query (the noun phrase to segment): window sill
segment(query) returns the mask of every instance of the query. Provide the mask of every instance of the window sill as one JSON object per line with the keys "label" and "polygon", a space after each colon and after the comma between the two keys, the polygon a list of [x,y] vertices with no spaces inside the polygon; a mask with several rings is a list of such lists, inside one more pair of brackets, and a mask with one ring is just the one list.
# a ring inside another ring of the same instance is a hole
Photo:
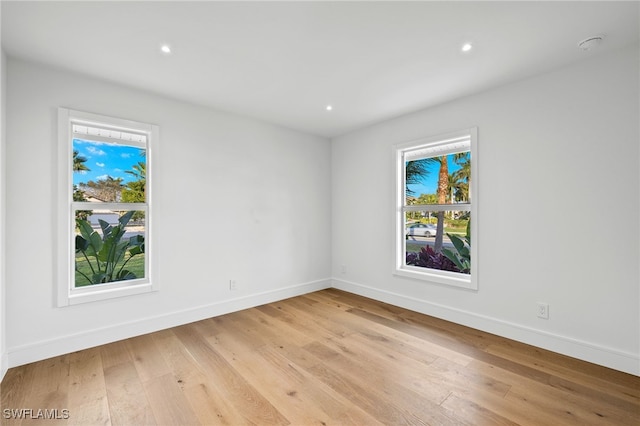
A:
{"label": "window sill", "polygon": [[115,286],[111,284],[98,285],[94,285],[72,290],[66,297],[59,301],[59,306],[67,306],[116,298],[152,292],[156,290],[150,281],[144,281],[137,284],[133,284],[127,283],[127,286]]}
{"label": "window sill", "polygon": [[477,290],[477,283],[469,276],[471,275],[445,271],[437,271],[433,270],[425,271],[424,268],[416,268],[408,266],[394,269],[393,275],[424,281],[472,290]]}

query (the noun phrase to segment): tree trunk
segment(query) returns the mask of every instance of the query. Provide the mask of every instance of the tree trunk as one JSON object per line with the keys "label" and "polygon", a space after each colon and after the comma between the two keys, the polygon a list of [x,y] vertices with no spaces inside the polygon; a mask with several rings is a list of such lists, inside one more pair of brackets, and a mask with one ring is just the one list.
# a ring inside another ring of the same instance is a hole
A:
{"label": "tree trunk", "polygon": [[[438,204],[446,204],[449,187],[448,180],[448,165],[446,156],[438,157],[440,164],[438,180],[437,194],[438,200]],[[434,247],[434,251],[437,253],[441,252],[443,244],[444,230],[444,222],[445,216],[444,212],[438,212],[437,217],[437,226],[436,237]]]}

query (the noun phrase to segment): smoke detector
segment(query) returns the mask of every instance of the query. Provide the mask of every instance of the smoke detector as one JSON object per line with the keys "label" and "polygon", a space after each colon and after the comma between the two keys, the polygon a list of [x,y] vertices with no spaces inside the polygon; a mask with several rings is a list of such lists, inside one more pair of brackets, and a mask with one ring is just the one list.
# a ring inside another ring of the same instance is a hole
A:
{"label": "smoke detector", "polygon": [[597,47],[603,40],[605,36],[603,35],[599,35],[595,36],[589,37],[579,42],[578,41],[578,46],[581,50],[586,51],[588,51]]}

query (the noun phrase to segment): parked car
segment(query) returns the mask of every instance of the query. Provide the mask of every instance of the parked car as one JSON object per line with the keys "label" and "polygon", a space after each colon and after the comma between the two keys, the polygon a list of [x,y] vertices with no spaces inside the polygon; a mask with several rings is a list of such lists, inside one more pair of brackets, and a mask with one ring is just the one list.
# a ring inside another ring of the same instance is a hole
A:
{"label": "parked car", "polygon": [[418,223],[409,225],[406,229],[406,236],[418,236],[431,237],[435,237],[437,233],[437,229],[436,225],[430,224]]}

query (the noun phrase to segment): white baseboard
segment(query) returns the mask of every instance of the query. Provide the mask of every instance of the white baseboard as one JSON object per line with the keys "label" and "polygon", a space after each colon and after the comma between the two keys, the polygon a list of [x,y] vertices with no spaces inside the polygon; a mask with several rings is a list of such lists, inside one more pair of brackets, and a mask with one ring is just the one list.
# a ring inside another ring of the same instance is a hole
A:
{"label": "white baseboard", "polygon": [[8,358],[6,353],[0,353],[0,382],[2,381],[8,369],[8,361],[7,363]]}
{"label": "white baseboard", "polygon": [[593,343],[536,329],[518,324],[479,314],[429,302],[424,300],[387,291],[352,282],[333,278],[333,287],[342,290],[442,319],[521,342],[596,364],[635,375],[640,377],[640,355],[632,353],[625,352]]}
{"label": "white baseboard", "polygon": [[324,279],[283,288],[222,301],[189,309],[146,318],[136,321],[117,324],[107,327],[59,337],[9,349],[7,355],[2,357],[2,362],[9,367],[14,367],[60,355],[101,345],[205,319],[301,295],[331,287],[332,279]]}

